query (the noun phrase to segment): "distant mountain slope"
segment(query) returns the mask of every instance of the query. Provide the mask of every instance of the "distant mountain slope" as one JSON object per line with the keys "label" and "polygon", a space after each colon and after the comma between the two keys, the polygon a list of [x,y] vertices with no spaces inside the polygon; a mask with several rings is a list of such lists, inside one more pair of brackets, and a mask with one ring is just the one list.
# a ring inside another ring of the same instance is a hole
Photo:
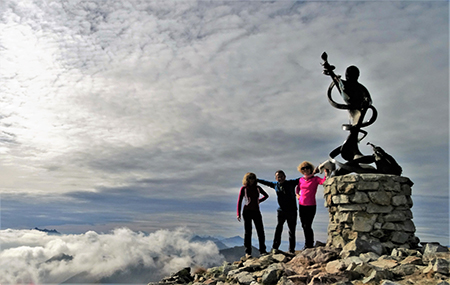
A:
{"label": "distant mountain slope", "polygon": [[244,243],[244,239],[242,237],[238,236],[233,236],[235,237],[231,237],[223,239],[220,241],[228,247],[230,248],[238,246],[242,246]]}
{"label": "distant mountain slope", "polygon": [[34,230],[41,231],[41,232],[45,232],[52,235],[61,235],[61,233],[60,233],[54,229],[52,230],[44,229],[40,229],[36,227],[35,226]]}
{"label": "distant mountain slope", "polygon": [[204,242],[211,241],[215,243],[219,250],[225,249],[230,247],[224,244],[224,243],[217,238],[209,236],[205,237],[198,236],[194,236],[191,240],[191,242]]}
{"label": "distant mountain slope", "polygon": [[[235,261],[240,261],[241,257],[245,256],[245,247],[243,246],[236,246],[236,247],[224,249],[219,251],[225,258],[226,261],[231,263]],[[257,257],[261,256],[260,255],[258,249],[252,246],[252,256]]]}

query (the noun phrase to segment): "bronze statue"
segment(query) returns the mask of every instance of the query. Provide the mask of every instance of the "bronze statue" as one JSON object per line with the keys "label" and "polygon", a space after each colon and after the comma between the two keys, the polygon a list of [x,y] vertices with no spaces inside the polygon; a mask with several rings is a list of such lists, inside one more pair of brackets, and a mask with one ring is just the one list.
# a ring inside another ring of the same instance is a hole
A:
{"label": "bronze statue", "polygon": [[[322,55],[324,69],[323,73],[331,77],[332,81],[328,89],[328,99],[331,105],[336,108],[348,110],[350,119],[350,124],[344,124],[343,129],[349,131],[350,133],[345,142],[340,146],[331,151],[330,156],[331,160],[337,164],[340,168],[335,171],[335,175],[343,175],[351,172],[362,173],[368,173],[377,172],[377,170],[368,164],[375,162],[375,157],[371,155],[366,156],[361,153],[357,145],[367,134],[366,130],[361,129],[374,123],[378,114],[372,103],[371,97],[368,91],[363,85],[358,82],[359,74],[359,69],[355,66],[351,66],[347,68],[345,76],[346,80],[342,80],[340,76],[334,73],[335,67],[329,64],[327,60],[329,58],[325,52]],[[332,89],[336,87],[346,104],[340,104],[334,101],[332,97]],[[340,154],[343,159],[347,161],[346,163],[340,163],[333,159]],[[368,121],[364,121],[365,116],[369,108],[371,111],[371,117]]]}

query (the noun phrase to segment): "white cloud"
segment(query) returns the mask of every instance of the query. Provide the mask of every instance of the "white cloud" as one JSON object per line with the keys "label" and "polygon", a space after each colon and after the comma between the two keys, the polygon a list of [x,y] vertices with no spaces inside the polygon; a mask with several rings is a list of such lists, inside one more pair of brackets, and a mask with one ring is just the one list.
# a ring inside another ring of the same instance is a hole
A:
{"label": "white cloud", "polygon": [[208,266],[218,265],[223,259],[214,243],[210,242],[204,243],[190,242],[192,234],[182,229],[172,231],[162,230],[146,235],[122,228],[105,234],[91,231],[78,235],[51,235],[35,230],[0,230],[0,240],[2,245],[0,253],[0,282],[7,284],[54,284],[63,282],[69,279],[73,281],[82,281],[86,283],[93,283],[113,276],[126,283],[146,283],[153,281],[189,266]]}
{"label": "white cloud", "polygon": [[[0,140],[2,193],[56,196],[82,191],[106,195],[108,189],[135,189],[139,199],[147,200],[149,193],[159,198],[182,200],[188,197],[204,202],[203,207],[208,210],[210,198],[227,192],[226,203],[233,187],[237,190],[243,175],[249,170],[269,179],[277,168],[284,168],[291,177],[299,175],[295,169],[300,161],[309,160],[317,163],[326,159],[330,151],[345,140],[347,134],[340,125],[347,122],[347,113],[333,108],[328,104],[325,93],[330,79],[321,74],[320,54],[326,50],[340,75],[353,63],[361,69],[361,81],[371,93],[379,118],[368,130],[367,140],[383,147],[403,166],[405,175],[415,182],[413,191],[424,194],[433,189],[435,195],[448,196],[448,2],[357,2],[173,1],[100,1],[27,2],[14,0],[3,3],[0,40],[1,92]],[[361,151],[369,155],[371,149],[361,144]]]}

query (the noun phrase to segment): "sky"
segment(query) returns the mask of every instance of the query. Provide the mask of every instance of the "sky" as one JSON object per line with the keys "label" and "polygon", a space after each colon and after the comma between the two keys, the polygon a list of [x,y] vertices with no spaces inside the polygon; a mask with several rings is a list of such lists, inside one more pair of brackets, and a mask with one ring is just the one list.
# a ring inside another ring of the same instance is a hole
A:
{"label": "sky", "polygon": [[[255,172],[259,178],[273,180],[275,170],[283,169],[289,178],[298,178],[297,165],[305,160],[318,164],[326,160],[330,151],[341,144],[349,134],[340,127],[348,121],[348,113],[331,107],[325,95],[331,79],[322,74],[321,55],[325,50],[337,74],[344,74],[347,66],[357,65],[361,73],[359,80],[369,91],[378,114],[376,122],[365,129],[369,133],[359,147],[364,154],[372,154],[367,142],[380,146],[397,160],[413,183],[414,219],[419,239],[449,244],[449,3],[445,1],[162,1],[87,1],[7,0],[0,3],[0,176],[1,230],[28,230],[35,227],[53,229],[68,235],[83,235],[90,231],[107,235],[118,229],[149,233],[183,227],[197,234],[228,237],[243,234],[243,224],[236,221],[236,202],[242,179],[246,172]],[[267,236],[271,238],[276,222],[276,196],[272,189],[265,188],[271,197],[261,205]],[[325,242],[328,217],[320,188],[317,194],[319,209],[314,223],[317,237]]]}

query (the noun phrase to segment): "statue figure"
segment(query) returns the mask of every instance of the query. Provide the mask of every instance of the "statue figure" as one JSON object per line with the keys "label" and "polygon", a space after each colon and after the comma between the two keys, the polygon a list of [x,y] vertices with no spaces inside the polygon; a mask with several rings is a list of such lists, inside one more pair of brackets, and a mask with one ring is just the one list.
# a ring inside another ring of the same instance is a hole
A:
{"label": "statue figure", "polygon": [[[327,60],[328,55],[324,52],[322,55],[324,69],[323,73],[331,77],[332,81],[328,89],[328,99],[331,105],[336,108],[348,110],[349,114],[350,123],[342,126],[344,130],[349,131],[349,135],[344,143],[340,146],[334,149],[329,155],[331,160],[337,164],[340,168],[335,171],[335,175],[343,175],[352,172],[360,173],[377,172],[376,169],[368,164],[375,162],[375,157],[372,155],[367,156],[362,154],[358,148],[358,144],[368,133],[362,129],[374,123],[377,117],[377,111],[372,104],[371,96],[366,88],[358,82],[359,74],[359,69],[355,66],[351,66],[347,68],[344,81],[340,76],[334,73],[335,67],[329,64]],[[334,101],[332,97],[332,90],[335,86],[346,104],[340,104]],[[347,162],[344,164],[333,159],[340,154]],[[365,115],[370,108],[372,115],[368,121],[364,121]]]}

